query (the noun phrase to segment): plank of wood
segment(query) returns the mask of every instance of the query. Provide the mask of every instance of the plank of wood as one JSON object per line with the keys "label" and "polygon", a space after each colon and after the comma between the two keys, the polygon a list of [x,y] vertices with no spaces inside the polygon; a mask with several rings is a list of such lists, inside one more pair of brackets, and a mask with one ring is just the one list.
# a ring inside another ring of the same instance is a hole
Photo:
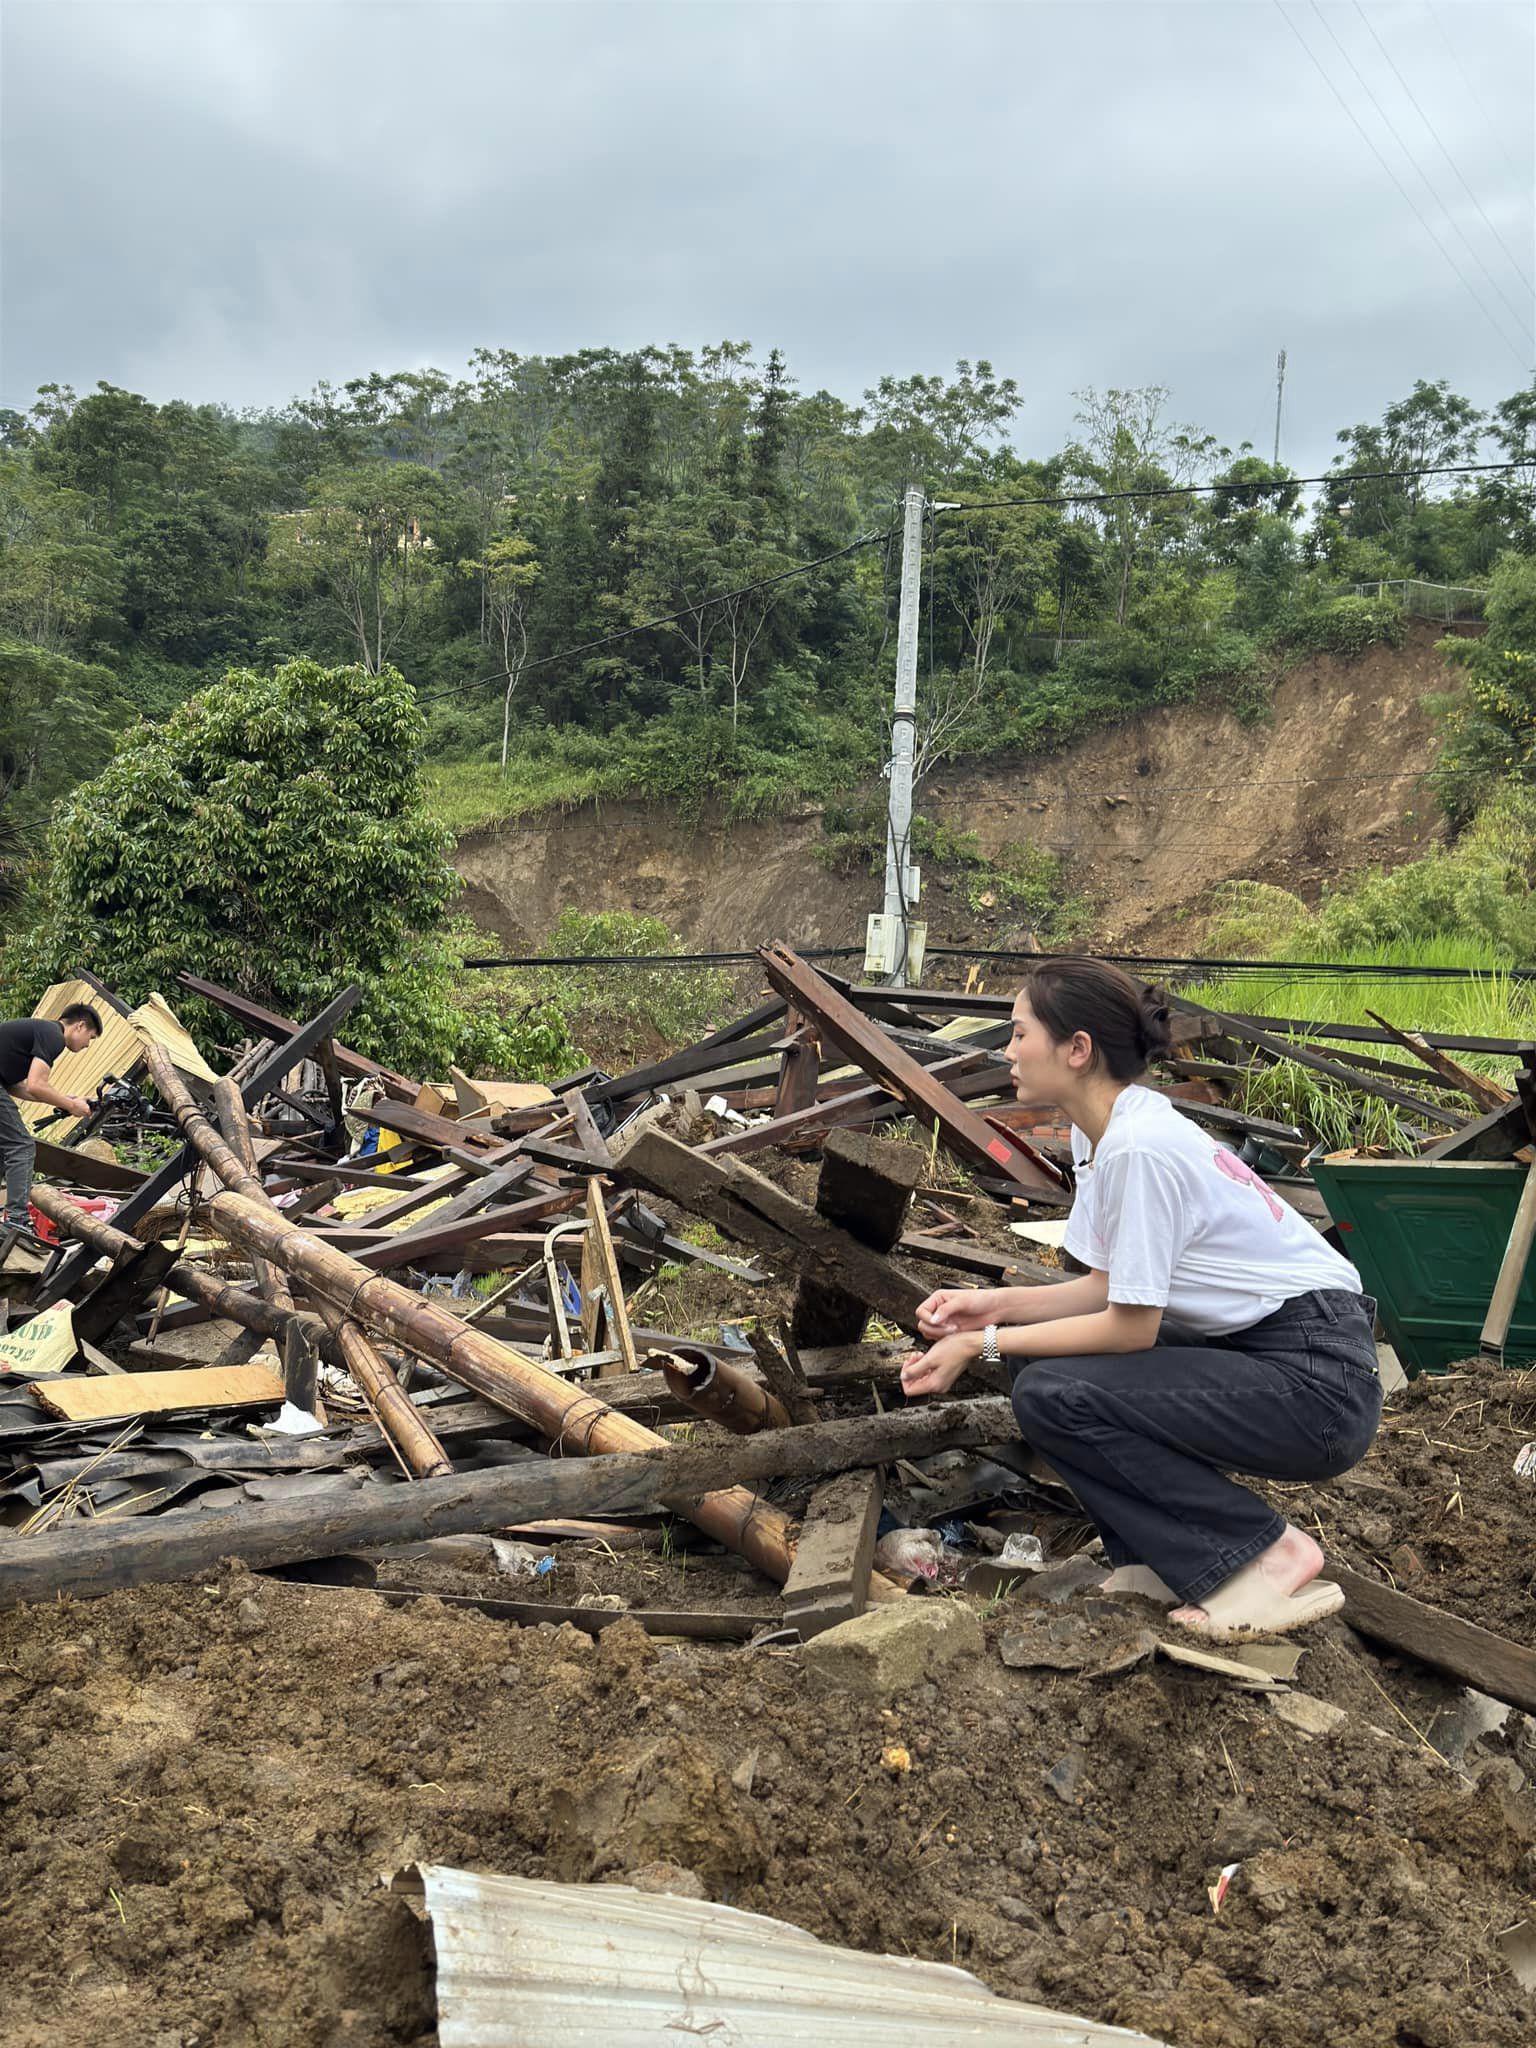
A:
{"label": "plank of wood", "polygon": [[1496,1354],[1501,1353],[1506,1340],[1516,1301],[1536,1239],[1536,1163],[1528,1169],[1480,1338],[1480,1350]]}
{"label": "plank of wood", "polygon": [[1500,1108],[1513,1099],[1511,1093],[1486,1077],[1472,1073],[1421,1035],[1400,1030],[1377,1012],[1367,1009],[1366,1013],[1397,1043],[1409,1050],[1449,1085],[1466,1095],[1481,1114]]}
{"label": "plank of wood", "polygon": [[759,949],[770,985],[817,1022],[823,1036],[899,1096],[928,1124],[937,1124],[949,1149],[975,1169],[1004,1176],[1023,1195],[1060,1201],[1064,1182],[1024,1143],[992,1130],[875,1022],[861,1012],[788,947],[775,945]]}
{"label": "plank of wood", "polygon": [[776,998],[765,1003],[742,1018],[710,1034],[693,1047],[662,1060],[582,1088],[590,1106],[668,1088],[721,1064],[720,1053],[728,1046],[734,1059],[749,1058],[769,1049],[779,1034],[762,1028],[785,1015],[785,1004]]}
{"label": "plank of wood", "polygon": [[382,1243],[374,1243],[356,1254],[358,1263],[382,1272],[396,1265],[419,1262],[498,1235],[516,1234],[518,1225],[538,1221],[575,1206],[581,1199],[581,1189],[547,1190],[522,1201],[441,1223],[433,1216],[412,1231],[392,1234]]}
{"label": "plank of wood", "polygon": [[581,1316],[584,1349],[589,1353],[616,1351],[618,1355],[611,1367],[598,1367],[597,1379],[635,1373],[639,1365],[629,1320],[620,1270],[606,1211],[603,1183],[595,1178],[587,1184],[587,1227],[583,1237],[580,1274]]}
{"label": "plank of wood", "polygon": [[1321,1576],[1342,1587],[1347,1598],[1342,1617],[1359,1632],[1404,1652],[1494,1698],[1529,1713],[1536,1713],[1536,1651],[1341,1566],[1326,1565]]}
{"label": "plank of wood", "polygon": [[[211,1002],[261,1037],[277,1042],[294,1037],[301,1028],[295,1021],[284,1017],[241,995],[188,972],[182,972],[177,977],[179,984],[193,993]],[[372,1060],[332,1041],[335,1060],[340,1069],[356,1078],[404,1080]]]}
{"label": "plank of wood", "polygon": [[179,1411],[280,1404],[285,1396],[282,1376],[262,1364],[249,1365],[116,1374],[111,1377],[55,1380],[35,1383],[34,1395],[49,1412],[71,1421],[105,1420]]}
{"label": "plank of wood", "polygon": [[785,1618],[806,1639],[861,1613],[866,1605],[883,1494],[880,1473],[874,1469],[846,1473],[820,1486],[811,1496],[790,1574],[784,1586]]}
{"label": "plank of wood", "polygon": [[50,1180],[67,1185],[90,1188],[106,1193],[132,1193],[142,1185],[145,1175],[138,1170],[38,1138],[36,1142],[35,1169]]}
{"label": "plank of wood", "polygon": [[616,1148],[617,1172],[716,1224],[731,1238],[754,1245],[771,1263],[798,1276],[808,1265],[821,1279],[854,1295],[877,1313],[907,1329],[916,1330],[916,1310],[926,1292],[891,1262],[739,1161],[707,1158],[648,1125]]}
{"label": "plank of wood", "polygon": [[[746,1130],[731,1131],[696,1148],[705,1156],[740,1155],[813,1135],[846,1122],[873,1120],[876,1116],[905,1114],[905,1105],[880,1083],[844,1087],[840,1093],[822,1096],[819,1102]],[[933,1063],[928,1070],[936,1078],[942,1076],[949,1087],[981,1066],[990,1067],[994,1056],[988,1051],[973,1049]]]}

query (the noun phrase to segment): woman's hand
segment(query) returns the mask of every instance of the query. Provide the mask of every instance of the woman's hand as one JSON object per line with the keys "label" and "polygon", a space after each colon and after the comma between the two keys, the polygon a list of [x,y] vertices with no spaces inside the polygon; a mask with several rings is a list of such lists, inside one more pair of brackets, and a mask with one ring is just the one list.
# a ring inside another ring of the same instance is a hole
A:
{"label": "woman's hand", "polygon": [[929,1396],[947,1393],[979,1356],[980,1342],[972,1332],[962,1332],[942,1338],[926,1351],[909,1354],[902,1365],[901,1382],[904,1393],[910,1396]]}
{"label": "woman's hand", "polygon": [[939,1339],[964,1331],[979,1331],[998,1320],[998,1298],[1000,1290],[988,1289],[946,1288],[935,1291],[921,1303],[917,1311],[917,1321],[920,1334],[931,1339]]}

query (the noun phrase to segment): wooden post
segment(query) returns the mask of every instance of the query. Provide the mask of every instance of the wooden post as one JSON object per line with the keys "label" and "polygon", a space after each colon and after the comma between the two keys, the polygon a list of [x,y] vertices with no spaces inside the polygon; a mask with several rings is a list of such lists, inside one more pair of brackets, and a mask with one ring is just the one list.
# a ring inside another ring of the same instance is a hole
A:
{"label": "wooden post", "polygon": [[[901,1238],[913,1192],[922,1176],[923,1160],[915,1148],[861,1133],[836,1131],[826,1139],[815,1204],[817,1212],[874,1252],[888,1254]],[[813,1346],[858,1342],[870,1313],[867,1304],[853,1293],[808,1274],[801,1278],[796,1294],[791,1327],[795,1343]]]}
{"label": "wooden post", "polygon": [[616,1351],[619,1357],[610,1366],[597,1368],[598,1379],[638,1371],[638,1362],[624,1294],[623,1284],[605,1207],[605,1181],[596,1176],[587,1183],[587,1225],[582,1244],[580,1283],[582,1300],[581,1319],[584,1347],[590,1353]]}
{"label": "wooden post", "polygon": [[[402,1486],[250,1503],[223,1510],[196,1508],[134,1518],[85,1520],[0,1545],[0,1610],[62,1594],[91,1597],[139,1584],[191,1577],[232,1556],[261,1567],[455,1533],[492,1530],[523,1520],[642,1513],[666,1506],[698,1519],[702,1501],[720,1501],[732,1475],[806,1477],[954,1447],[996,1443],[1014,1426],[1007,1401],[935,1402],[896,1414],[820,1424],[810,1429],[765,1432],[718,1449],[670,1449],[640,1429],[651,1456],[539,1459]],[[900,1598],[890,1582],[873,1575],[871,1597]],[[222,1193],[214,1201],[230,1213],[244,1198]]]}

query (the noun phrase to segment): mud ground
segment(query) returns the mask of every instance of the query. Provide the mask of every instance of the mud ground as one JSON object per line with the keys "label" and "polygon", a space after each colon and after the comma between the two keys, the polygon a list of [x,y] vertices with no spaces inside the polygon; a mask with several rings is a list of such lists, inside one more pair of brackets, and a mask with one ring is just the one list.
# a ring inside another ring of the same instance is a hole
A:
{"label": "mud ground", "polygon": [[[1312,1633],[1297,1685],[1345,1710],[1336,1733],[1310,1736],[1280,1718],[1269,1698],[1159,1660],[1107,1678],[1003,1665],[1001,1638],[1041,1609],[982,1602],[987,1651],[889,1702],[817,1689],[798,1649],[652,1641],[626,1622],[593,1639],[567,1626],[520,1629],[428,1598],[399,1610],[366,1589],[305,1587],[230,1569],[201,1582],[9,1615],[0,1620],[0,2040],[9,2048],[238,2048],[431,2043],[430,1968],[416,1921],[379,1881],[416,1858],[564,1880],[621,1878],[661,1862],[681,1867],[712,1897],[793,1920],[830,1940],[965,1964],[1000,1992],[1135,2027],[1182,2048],[1515,2048],[1536,2039],[1536,1998],[1509,1973],[1497,1937],[1536,1908],[1536,1729],[1520,1715],[1468,1744],[1456,1687],[1366,1646],[1339,1620]],[[1348,1484],[1287,1496],[1292,1512],[1317,1515],[1336,1554],[1365,1570],[1389,1569],[1420,1596],[1531,1640],[1533,1483],[1512,1478],[1514,1451],[1536,1427],[1536,1392],[1511,1375],[1472,1372],[1399,1396],[1375,1453]],[[760,1584],[717,1553],[682,1553],[653,1531],[612,1548],[559,1543],[548,1598],[774,1611]],[[401,1560],[388,1576],[447,1589],[527,1596],[489,1565]],[[1231,1862],[1240,1866],[1218,1915],[1206,1890]],[[893,1743],[909,1750],[908,1772],[881,1763]],[[1086,1608],[1074,1627],[1114,1630]]]}

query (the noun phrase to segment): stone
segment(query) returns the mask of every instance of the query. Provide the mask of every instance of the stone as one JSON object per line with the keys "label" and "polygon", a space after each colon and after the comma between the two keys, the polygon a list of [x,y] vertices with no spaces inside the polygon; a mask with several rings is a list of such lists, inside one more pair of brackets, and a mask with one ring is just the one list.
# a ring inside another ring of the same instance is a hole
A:
{"label": "stone", "polygon": [[696,1872],[668,1861],[655,1861],[621,1872],[613,1881],[630,1886],[640,1892],[650,1894],[665,1894],[701,1900],[709,1896],[706,1886]]}
{"label": "stone", "polygon": [[806,1667],[820,1681],[883,1702],[928,1680],[933,1672],[962,1657],[980,1653],[985,1643],[980,1620],[969,1607],[950,1599],[911,1597],[902,1601],[881,1604],[816,1636],[802,1651]]}
{"label": "stone", "polygon": [[1277,1690],[1269,1696],[1270,1707],[1279,1719],[1309,1735],[1328,1735],[1337,1731],[1348,1719],[1345,1710],[1303,1692]]}
{"label": "stone", "polygon": [[1268,1814],[1242,1800],[1234,1800],[1219,1810],[1209,1845],[1211,1857],[1217,1864],[1246,1861],[1263,1850],[1280,1846],[1283,1838],[1281,1830]]}
{"label": "stone", "polygon": [[1083,1750],[1074,1748],[1068,1751],[1062,1758],[1043,1774],[1043,1783],[1065,1804],[1072,1805],[1081,1779],[1086,1759]]}
{"label": "stone", "polygon": [[1032,1906],[1021,1898],[1005,1895],[995,1901],[997,1911],[1002,1918],[1031,1932],[1039,1934],[1046,1932],[1046,1924],[1042,1915]]}

